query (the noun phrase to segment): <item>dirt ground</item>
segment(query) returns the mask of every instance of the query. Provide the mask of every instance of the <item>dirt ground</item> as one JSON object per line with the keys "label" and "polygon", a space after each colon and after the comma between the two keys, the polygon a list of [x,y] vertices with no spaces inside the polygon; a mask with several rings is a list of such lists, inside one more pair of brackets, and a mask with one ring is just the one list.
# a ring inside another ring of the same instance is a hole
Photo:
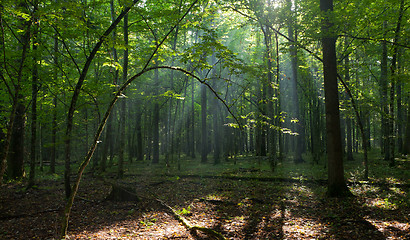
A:
{"label": "dirt ground", "polygon": [[[125,201],[119,202],[104,200],[109,194],[111,186],[105,182],[87,175],[83,180],[72,211],[67,239],[213,239],[212,236],[198,232],[188,231],[162,203],[172,207],[191,224],[206,227],[220,233],[227,239],[406,239],[410,239],[410,212],[407,205],[393,202],[394,206],[386,206],[387,202],[376,195],[372,196],[373,187],[368,185],[355,185],[349,187],[356,197],[339,200],[325,197],[325,186],[319,182],[278,180],[270,179],[219,178],[192,176],[129,176],[119,183],[135,189],[141,201]],[[38,184],[36,188],[25,191],[23,183],[12,183],[0,187],[0,239],[57,239],[64,203],[63,185],[61,181],[47,180]],[[386,189],[399,195],[407,193],[402,190]]]}

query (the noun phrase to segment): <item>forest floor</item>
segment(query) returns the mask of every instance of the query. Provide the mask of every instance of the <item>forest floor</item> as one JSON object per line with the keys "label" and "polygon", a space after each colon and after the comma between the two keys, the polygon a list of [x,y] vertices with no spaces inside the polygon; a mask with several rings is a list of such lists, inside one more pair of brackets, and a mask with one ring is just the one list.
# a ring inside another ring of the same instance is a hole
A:
{"label": "forest floor", "polygon": [[[370,181],[359,181],[362,171],[360,161],[346,163],[346,176],[351,191],[355,197],[340,199],[326,197],[326,170],[323,166],[313,165],[308,163],[295,165],[289,160],[278,164],[273,174],[269,169],[269,165],[262,160],[250,157],[242,157],[216,166],[212,164],[202,164],[187,160],[180,163],[183,170],[151,165],[147,163],[134,163],[127,169],[125,178],[117,182],[122,185],[133,188],[139,197],[140,201],[114,201],[106,200],[111,188],[107,181],[114,182],[114,172],[97,176],[90,171],[84,176],[72,211],[67,239],[213,239],[203,233],[188,231],[175,217],[173,213],[165,204],[171,207],[192,224],[212,229],[229,239],[410,239],[410,159],[399,159],[396,168],[389,168],[385,162],[375,159],[371,160]],[[0,239],[57,239],[64,203],[63,185],[61,176],[43,174],[34,189],[25,190],[25,182],[12,182],[0,187]]]}

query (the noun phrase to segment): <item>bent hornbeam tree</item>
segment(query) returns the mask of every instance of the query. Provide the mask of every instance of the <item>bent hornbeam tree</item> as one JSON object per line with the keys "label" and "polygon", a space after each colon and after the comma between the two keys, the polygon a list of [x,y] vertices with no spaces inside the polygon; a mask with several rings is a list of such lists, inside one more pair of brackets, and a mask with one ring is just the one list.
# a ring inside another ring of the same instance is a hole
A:
{"label": "bent hornbeam tree", "polygon": [[[87,59],[75,88],[72,99],[67,118],[67,125],[65,139],[65,171],[64,175],[65,189],[67,200],[62,222],[62,226],[60,234],[61,239],[65,238],[67,232],[70,213],[79,185],[82,175],[94,152],[99,138],[114,105],[123,92],[131,82],[146,72],[158,68],[148,68],[148,66],[154,56],[168,37],[186,16],[198,1],[199,0],[195,0],[184,14],[169,31],[163,38],[152,53],[142,70],[127,81],[122,86],[114,97],[99,127],[95,136],[94,141],[81,166],[79,167],[76,181],[72,187],[70,187],[70,164],[71,136],[73,124],[73,120],[75,108],[79,95],[90,65],[100,47],[104,41],[123,18],[139,0],[134,0],[132,4],[125,8],[100,38]],[[203,82],[205,84],[209,87],[210,86]]]}
{"label": "bent hornbeam tree", "polygon": [[176,67],[164,66],[156,66],[141,70],[140,72],[129,79],[120,87],[111,101],[101,122],[96,133],[92,144],[86,156],[83,161],[78,170],[77,177],[72,188],[71,193],[66,205],[64,213],[63,220],[62,228],[60,236],[62,240],[66,235],[68,227],[68,223],[71,210],[82,176],[86,167],[89,163],[94,153],[100,138],[102,131],[103,131],[108,119],[115,104],[122,94],[131,83],[136,79],[142,75],[152,70],[159,69],[169,69],[182,72],[194,78],[209,88],[218,100],[222,102],[238,124],[241,129],[242,127],[240,122],[237,118],[232,112],[229,107],[226,103],[219,95],[206,81],[202,80],[198,77],[192,73],[184,69]]}
{"label": "bent hornbeam tree", "polygon": [[134,0],[129,6],[125,7],[116,19],[112,23],[109,27],[101,36],[88,57],[81,72],[80,76],[77,82],[72,98],[67,117],[67,124],[65,136],[65,165],[64,180],[66,197],[69,198],[71,193],[70,180],[70,162],[71,140],[73,124],[73,119],[77,101],[79,97],[81,89],[86,77],[87,73],[92,61],[100,48],[109,35],[116,27],[124,17],[132,8],[140,0]]}

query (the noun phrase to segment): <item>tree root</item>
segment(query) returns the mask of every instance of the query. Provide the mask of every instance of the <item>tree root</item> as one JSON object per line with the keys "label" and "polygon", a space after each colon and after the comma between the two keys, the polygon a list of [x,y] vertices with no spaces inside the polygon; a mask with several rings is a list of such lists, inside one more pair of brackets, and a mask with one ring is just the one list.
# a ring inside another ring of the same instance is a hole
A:
{"label": "tree root", "polygon": [[200,231],[204,233],[209,236],[213,237],[220,240],[226,240],[226,238],[220,233],[212,229],[195,225],[191,225],[188,220],[184,218],[184,217],[177,213],[177,211],[171,207],[161,200],[160,199],[156,199],[160,204],[170,210],[173,214],[176,220],[177,220],[182,223],[182,225],[194,235],[196,234],[196,231]]}

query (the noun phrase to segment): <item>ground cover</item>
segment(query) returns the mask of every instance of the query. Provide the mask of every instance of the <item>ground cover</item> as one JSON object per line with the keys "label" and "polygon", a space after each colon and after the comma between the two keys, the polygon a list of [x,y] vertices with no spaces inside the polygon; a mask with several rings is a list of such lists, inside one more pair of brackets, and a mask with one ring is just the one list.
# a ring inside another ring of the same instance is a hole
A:
{"label": "ground cover", "polygon": [[[371,172],[369,181],[361,181],[362,167],[359,161],[346,163],[346,176],[355,198],[335,199],[326,197],[326,169],[322,166],[313,165],[309,163],[295,165],[289,160],[279,163],[273,174],[266,160],[243,156],[216,166],[211,164],[199,164],[192,160],[181,160],[182,169],[178,170],[174,167],[152,166],[146,162],[134,163],[127,170],[126,177],[117,183],[133,188],[139,197],[140,201],[107,201],[111,186],[107,182],[114,181],[115,172],[98,175],[90,169],[83,179],[78,196],[74,205],[67,239],[212,239],[201,232],[190,232],[175,217],[172,212],[161,203],[165,203],[192,224],[208,228],[220,233],[227,239],[410,239],[410,226],[409,175],[410,159],[398,159],[398,167],[388,169],[387,164],[376,158],[371,159]],[[60,175],[44,175],[34,189],[25,190],[25,181],[9,183],[0,188],[0,239],[55,239],[59,230],[64,203],[63,184]]]}

